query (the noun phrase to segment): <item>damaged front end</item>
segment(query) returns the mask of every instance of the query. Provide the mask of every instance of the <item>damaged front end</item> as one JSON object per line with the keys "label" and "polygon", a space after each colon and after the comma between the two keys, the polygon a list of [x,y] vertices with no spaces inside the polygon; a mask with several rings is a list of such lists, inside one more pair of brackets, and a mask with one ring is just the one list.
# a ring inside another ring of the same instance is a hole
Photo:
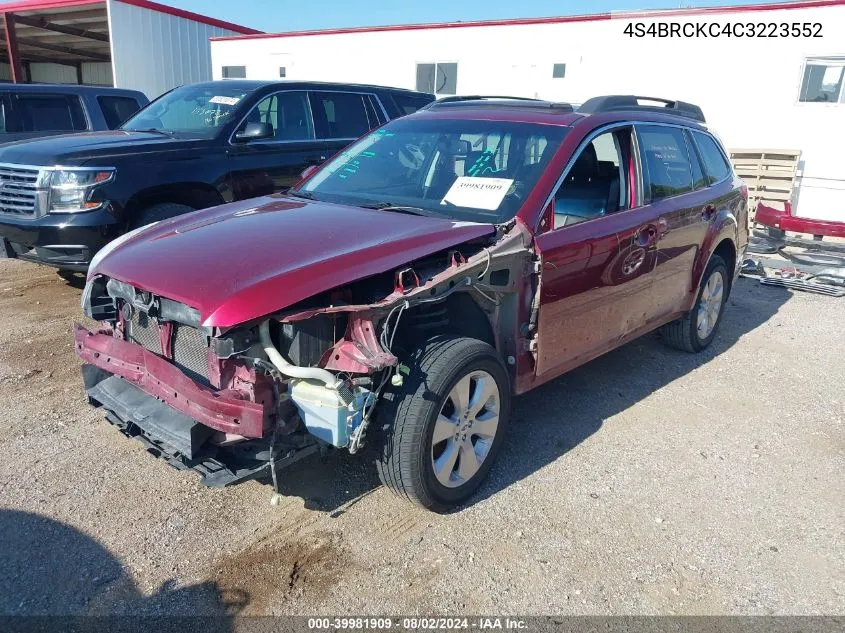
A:
{"label": "damaged front end", "polygon": [[516,373],[517,359],[528,354],[527,333],[519,324],[530,322],[530,305],[520,305],[525,284],[532,284],[532,264],[526,231],[515,223],[492,236],[431,256],[400,269],[373,276],[321,294],[276,313],[232,328],[203,325],[199,310],[106,276],[94,276],[86,286],[82,304],[86,315],[102,324],[94,332],[77,325],[74,334],[77,353],[83,361],[83,378],[90,403],[106,410],[106,419],[126,435],[141,440],[148,451],[180,469],[199,471],[206,486],[221,487],[252,478],[271,478],[275,486],[279,469],[311,454],[341,447],[354,453],[361,448],[385,390],[400,387],[408,370],[399,360],[422,341],[443,332],[479,337],[497,348]]}

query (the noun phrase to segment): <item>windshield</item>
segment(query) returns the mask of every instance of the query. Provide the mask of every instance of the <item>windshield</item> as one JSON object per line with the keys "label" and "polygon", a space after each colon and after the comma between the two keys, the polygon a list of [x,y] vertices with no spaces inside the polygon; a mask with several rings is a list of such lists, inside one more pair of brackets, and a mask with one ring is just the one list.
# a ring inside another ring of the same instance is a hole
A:
{"label": "windshield", "polygon": [[387,208],[393,206],[427,215],[442,216],[457,220],[500,223],[513,218],[537,182],[568,130],[566,127],[506,121],[471,120],[436,120],[411,117],[397,120],[367,135],[329,161],[310,179],[291,193],[329,202]]}
{"label": "windshield", "polygon": [[191,85],[180,87],[162,96],[126,122],[121,129],[134,131],[155,130],[186,138],[213,138],[232,118],[240,102],[252,89],[237,85],[227,86],[218,84],[213,86]]}

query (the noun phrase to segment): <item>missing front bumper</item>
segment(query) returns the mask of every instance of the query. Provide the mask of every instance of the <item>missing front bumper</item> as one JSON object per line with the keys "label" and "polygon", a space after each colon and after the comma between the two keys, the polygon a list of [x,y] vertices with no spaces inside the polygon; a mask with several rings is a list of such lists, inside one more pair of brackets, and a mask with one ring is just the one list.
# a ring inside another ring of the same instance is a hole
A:
{"label": "missing front bumper", "polygon": [[117,339],[105,332],[91,332],[77,324],[74,333],[77,354],[84,362],[121,377],[148,395],[152,396],[176,411],[212,429],[249,438],[262,438],[269,421],[269,408],[273,403],[258,403],[243,399],[239,393],[231,391],[217,391],[198,384],[168,361],[138,345]]}
{"label": "missing front bumper", "polygon": [[277,471],[301,459],[318,451],[318,443],[308,436],[287,437],[271,451],[270,439],[255,439],[224,447],[217,446],[209,441],[213,430],[180,413],[122,378],[87,364],[82,367],[84,384],[91,404],[106,410],[106,419],[125,436],[139,440],[149,454],[162,459],[177,470],[193,470],[199,474],[204,485],[214,488],[221,488],[252,479],[270,478],[274,467]]}

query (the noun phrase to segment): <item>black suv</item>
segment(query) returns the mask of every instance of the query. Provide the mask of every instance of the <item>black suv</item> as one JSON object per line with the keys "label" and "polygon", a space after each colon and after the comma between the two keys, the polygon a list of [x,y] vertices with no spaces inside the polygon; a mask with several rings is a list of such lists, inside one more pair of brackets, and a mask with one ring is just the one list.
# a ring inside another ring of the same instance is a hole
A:
{"label": "black suv", "polygon": [[0,143],[68,133],[116,129],[140,109],[149,103],[149,99],[139,91],[106,87],[66,84],[10,84],[0,84]]}
{"label": "black suv", "polygon": [[229,80],[186,85],[164,94],[115,131],[59,136],[0,146],[0,255],[48,264],[67,271],[84,271],[99,248],[128,230],[198,209],[285,190],[298,181],[307,167],[320,164],[362,134],[394,118],[410,113],[434,100],[434,95],[377,86],[304,82],[272,82]]}

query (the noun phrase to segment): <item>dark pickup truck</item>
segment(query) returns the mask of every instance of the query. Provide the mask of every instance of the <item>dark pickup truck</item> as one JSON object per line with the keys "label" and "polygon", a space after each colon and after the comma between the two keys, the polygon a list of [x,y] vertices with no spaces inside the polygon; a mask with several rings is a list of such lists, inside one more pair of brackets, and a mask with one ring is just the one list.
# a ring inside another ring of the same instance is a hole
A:
{"label": "dark pickup truck", "polygon": [[106,87],[66,84],[0,84],[0,143],[78,132],[116,129],[125,121],[149,103],[149,99],[139,91]]}
{"label": "dark pickup truck", "polygon": [[285,190],[297,182],[306,168],[320,164],[361,135],[391,119],[406,115],[435,100],[433,95],[399,89],[347,84],[227,80],[182,86],[162,95],[116,130],[57,136],[0,146],[0,255],[47,264],[65,271],[85,271],[96,252],[109,241],[130,230],[190,211]]}

